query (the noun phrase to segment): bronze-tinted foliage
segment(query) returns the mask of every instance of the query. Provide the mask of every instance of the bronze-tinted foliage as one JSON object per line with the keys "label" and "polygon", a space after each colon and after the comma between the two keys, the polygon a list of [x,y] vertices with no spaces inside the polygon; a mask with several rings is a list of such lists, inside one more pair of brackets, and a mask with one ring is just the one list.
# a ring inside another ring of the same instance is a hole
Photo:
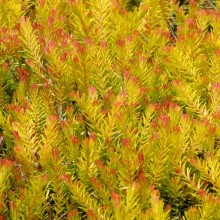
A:
{"label": "bronze-tinted foliage", "polygon": [[127,220],[164,219],[201,220],[220,219],[220,170],[219,163],[220,129],[220,50],[219,46],[220,18],[220,6],[218,1],[187,1],[182,5],[183,1],[153,0],[134,1],[118,0],[38,0],[34,1],[0,0],[0,167],[0,219],[84,219]]}

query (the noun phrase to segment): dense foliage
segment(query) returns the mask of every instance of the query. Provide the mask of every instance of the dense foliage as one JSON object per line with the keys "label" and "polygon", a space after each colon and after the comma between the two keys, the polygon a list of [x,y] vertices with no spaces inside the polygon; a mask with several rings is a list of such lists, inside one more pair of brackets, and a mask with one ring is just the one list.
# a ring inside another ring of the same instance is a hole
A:
{"label": "dense foliage", "polygon": [[220,44],[220,5],[219,1],[203,0],[180,1],[160,0],[126,1],[121,0],[0,0],[0,198],[0,219],[47,219],[144,220],[180,219],[185,220],[220,220]]}

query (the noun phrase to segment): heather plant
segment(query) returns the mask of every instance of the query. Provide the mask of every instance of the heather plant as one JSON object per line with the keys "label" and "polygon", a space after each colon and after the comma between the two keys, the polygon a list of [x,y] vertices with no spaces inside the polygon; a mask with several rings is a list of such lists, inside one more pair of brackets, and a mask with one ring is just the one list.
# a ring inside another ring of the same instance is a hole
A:
{"label": "heather plant", "polygon": [[195,0],[185,1],[151,0],[136,1],[120,0],[40,0],[10,1],[0,0],[0,198],[0,219],[57,219],[152,220],[180,219],[185,220],[220,220],[220,83],[220,5],[218,1]]}

